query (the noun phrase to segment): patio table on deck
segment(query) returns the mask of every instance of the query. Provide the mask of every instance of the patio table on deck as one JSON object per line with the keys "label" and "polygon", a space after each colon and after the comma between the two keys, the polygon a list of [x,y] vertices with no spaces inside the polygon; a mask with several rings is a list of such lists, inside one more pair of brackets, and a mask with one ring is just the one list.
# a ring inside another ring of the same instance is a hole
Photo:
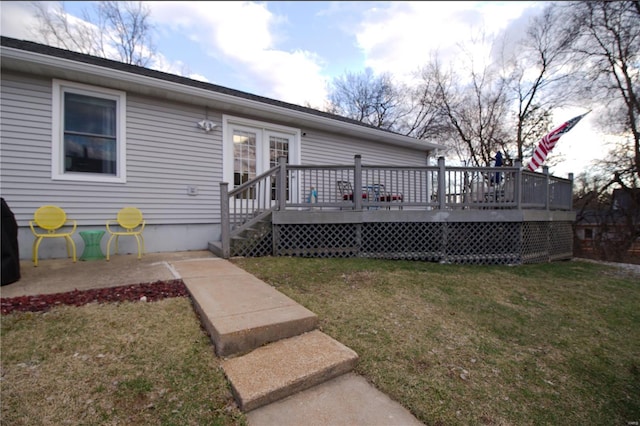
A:
{"label": "patio table on deck", "polygon": [[103,230],[85,230],[79,232],[85,244],[84,250],[79,260],[85,261],[92,260],[100,260],[105,258],[105,255],[102,253],[100,244],[103,236],[106,232]]}

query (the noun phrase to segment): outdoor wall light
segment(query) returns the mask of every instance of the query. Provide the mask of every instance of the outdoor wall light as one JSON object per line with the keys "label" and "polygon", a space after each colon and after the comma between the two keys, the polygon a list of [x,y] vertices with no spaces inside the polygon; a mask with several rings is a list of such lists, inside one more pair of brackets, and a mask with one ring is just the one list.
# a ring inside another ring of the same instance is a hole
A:
{"label": "outdoor wall light", "polygon": [[201,129],[208,133],[214,129],[218,126],[217,124],[207,119],[197,122],[197,126]]}
{"label": "outdoor wall light", "polygon": [[209,119],[208,108],[209,107],[205,106],[205,119],[202,120],[197,123],[198,127],[203,130],[207,133],[211,131],[217,127],[218,125],[210,120]]}

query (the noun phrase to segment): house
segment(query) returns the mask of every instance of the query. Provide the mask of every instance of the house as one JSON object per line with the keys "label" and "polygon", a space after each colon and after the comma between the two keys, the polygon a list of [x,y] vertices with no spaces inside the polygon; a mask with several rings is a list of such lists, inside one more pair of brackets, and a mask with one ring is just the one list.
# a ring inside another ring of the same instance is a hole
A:
{"label": "house", "polygon": [[575,231],[577,250],[580,254],[592,256],[601,256],[608,260],[637,262],[640,255],[640,189],[626,189],[619,188],[613,190],[610,205],[599,208],[585,209],[578,215],[575,225]]}
{"label": "house", "polygon": [[[107,219],[113,219],[123,206],[136,206],[142,210],[147,224],[144,233],[146,252],[158,252],[206,249],[210,241],[219,241],[221,237],[221,182],[228,182],[231,190],[277,165],[278,158],[285,156],[289,165],[321,164],[326,165],[349,163],[358,154],[369,165],[384,164],[423,167],[444,147],[372,127],[358,122],[312,109],[174,75],[30,42],[1,37],[0,132],[0,163],[1,193],[17,220],[20,258],[30,259],[33,239],[28,223],[37,207],[49,204],[61,206],[78,224],[78,230],[103,229]],[[66,257],[65,245],[52,240],[41,245],[39,258]],[[135,242],[123,238],[119,252],[136,252]],[[82,249],[81,240],[76,232],[74,239]]]}

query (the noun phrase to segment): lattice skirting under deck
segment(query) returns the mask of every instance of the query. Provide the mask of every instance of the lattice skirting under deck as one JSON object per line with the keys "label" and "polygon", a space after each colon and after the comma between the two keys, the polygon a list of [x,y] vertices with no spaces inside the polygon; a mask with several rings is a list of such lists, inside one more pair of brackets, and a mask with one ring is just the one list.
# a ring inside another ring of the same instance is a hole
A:
{"label": "lattice skirting under deck", "polygon": [[231,243],[232,256],[243,256],[250,257],[271,255],[330,258],[337,257],[359,257],[416,260],[462,264],[506,264],[539,263],[571,258],[573,254],[571,222],[376,222],[352,224],[287,224],[273,225],[271,231],[262,233],[254,238]]}

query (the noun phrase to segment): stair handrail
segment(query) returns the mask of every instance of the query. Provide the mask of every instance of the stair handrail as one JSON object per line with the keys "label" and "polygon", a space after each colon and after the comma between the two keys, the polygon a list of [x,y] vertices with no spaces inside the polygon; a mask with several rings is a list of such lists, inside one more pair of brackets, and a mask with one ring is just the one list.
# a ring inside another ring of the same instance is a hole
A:
{"label": "stair handrail", "polygon": [[[249,227],[258,220],[265,217],[272,211],[279,208],[278,204],[272,204],[270,195],[267,202],[267,197],[259,198],[260,192],[266,190],[271,191],[270,179],[275,178],[278,183],[281,173],[285,172],[285,166],[283,162],[261,174],[229,191],[229,182],[220,182],[220,190],[221,200],[220,204],[221,214],[221,238],[223,258],[229,258],[231,249],[230,245],[232,233],[237,234]],[[255,194],[258,197],[253,199],[246,198],[246,202],[240,201],[238,204],[235,197],[246,192]],[[234,211],[232,220],[232,203]],[[240,213],[234,210],[240,208]]]}

